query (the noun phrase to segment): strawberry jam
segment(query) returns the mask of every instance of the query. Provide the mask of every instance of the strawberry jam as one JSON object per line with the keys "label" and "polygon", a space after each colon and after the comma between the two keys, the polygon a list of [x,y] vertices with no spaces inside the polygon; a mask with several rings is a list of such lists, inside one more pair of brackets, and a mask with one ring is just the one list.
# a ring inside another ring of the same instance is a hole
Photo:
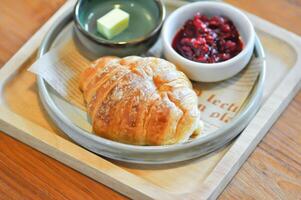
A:
{"label": "strawberry jam", "polygon": [[220,16],[207,17],[207,16],[197,13],[194,18],[187,21],[184,26],[176,35],[173,40],[172,46],[179,54],[188,59],[194,61],[204,63],[215,63],[225,61],[232,58],[242,51],[243,47],[243,44],[240,38],[240,36],[236,28],[232,22],[228,19],[224,17]]}

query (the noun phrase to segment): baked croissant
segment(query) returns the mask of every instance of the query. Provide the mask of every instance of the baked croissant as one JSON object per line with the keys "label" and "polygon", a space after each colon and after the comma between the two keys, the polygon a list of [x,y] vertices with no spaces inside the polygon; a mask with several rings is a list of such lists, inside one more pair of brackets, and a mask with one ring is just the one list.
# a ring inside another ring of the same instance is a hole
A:
{"label": "baked croissant", "polygon": [[135,56],[131,56],[120,59],[116,57],[103,57],[94,62],[91,67],[87,68],[81,75],[80,82],[80,88],[83,93],[88,113],[92,120],[93,130],[99,136],[119,142],[137,145],[162,145],[173,144],[186,141],[193,135],[199,134],[202,126],[200,119],[200,113],[198,106],[197,96],[193,90],[190,82],[183,72],[178,71],[174,65],[167,61],[162,59],[150,57],[146,58]]}

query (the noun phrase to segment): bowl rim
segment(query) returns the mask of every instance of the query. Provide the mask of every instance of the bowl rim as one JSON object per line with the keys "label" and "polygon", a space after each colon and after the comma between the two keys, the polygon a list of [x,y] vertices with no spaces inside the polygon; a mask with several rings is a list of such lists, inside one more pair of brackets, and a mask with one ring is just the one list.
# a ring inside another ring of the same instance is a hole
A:
{"label": "bowl rim", "polygon": [[[192,67],[204,68],[211,69],[232,67],[232,65],[245,57],[248,52],[254,48],[255,40],[255,30],[253,25],[247,15],[235,7],[226,3],[220,2],[194,2],[180,7],[171,14],[166,20],[163,26],[162,31],[162,39],[165,47],[176,59],[181,61],[181,63],[184,63]],[[247,41],[244,46],[243,50],[233,57],[225,61],[214,63],[206,63],[196,62],[188,59],[179,54],[172,46],[172,43],[169,42],[167,38],[167,31],[172,20],[176,20],[174,18],[178,17],[181,12],[197,7],[206,7],[211,6],[222,7],[230,10],[239,14],[242,17],[238,20],[244,20],[247,27],[248,26],[250,30],[249,34],[245,42]]]}
{"label": "bowl rim", "polygon": [[122,46],[130,44],[138,44],[155,36],[158,31],[160,31],[160,30],[163,25],[164,21],[166,17],[166,9],[165,4],[161,1],[163,0],[152,0],[157,4],[159,11],[160,16],[160,21],[152,31],[148,33],[144,36],[138,37],[138,38],[126,41],[120,41],[116,42],[108,40],[102,39],[101,38],[96,36],[83,28],[82,24],[80,23],[79,16],[80,8],[79,10],[80,4],[85,0],[78,0],[74,7],[73,14],[73,18],[75,23],[75,27],[88,38],[93,41],[99,44],[109,46]]}

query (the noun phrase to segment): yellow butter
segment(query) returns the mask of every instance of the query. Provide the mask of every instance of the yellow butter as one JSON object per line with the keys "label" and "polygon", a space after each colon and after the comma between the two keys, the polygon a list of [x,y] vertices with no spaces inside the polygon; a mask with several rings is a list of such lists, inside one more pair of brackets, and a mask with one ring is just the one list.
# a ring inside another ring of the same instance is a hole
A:
{"label": "yellow butter", "polygon": [[118,8],[115,8],[109,12],[105,15],[97,20],[97,30],[108,39],[111,39],[122,32],[128,27],[130,15],[126,12]]}

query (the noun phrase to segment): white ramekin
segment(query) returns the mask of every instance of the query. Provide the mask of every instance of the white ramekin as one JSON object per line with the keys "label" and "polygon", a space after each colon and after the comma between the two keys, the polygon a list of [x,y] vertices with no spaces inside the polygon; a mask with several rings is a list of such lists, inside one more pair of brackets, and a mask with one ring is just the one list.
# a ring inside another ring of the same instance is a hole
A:
{"label": "white ramekin", "polygon": [[[219,2],[197,2],[195,3],[191,3],[179,8],[168,17],[163,27],[162,32],[164,55],[166,59],[172,62],[192,80],[204,82],[214,82],[227,79],[233,76],[242,70],[248,63],[253,53],[255,38],[255,33],[253,25],[248,18],[243,12],[236,8],[227,4]],[[173,49],[172,44],[173,39],[176,34],[183,26],[188,19],[192,19],[197,12],[209,16],[218,15],[225,16],[233,22],[239,33],[244,44],[243,49],[239,54],[229,60],[217,63],[203,63],[195,62],[185,58],[179,54]]]}

